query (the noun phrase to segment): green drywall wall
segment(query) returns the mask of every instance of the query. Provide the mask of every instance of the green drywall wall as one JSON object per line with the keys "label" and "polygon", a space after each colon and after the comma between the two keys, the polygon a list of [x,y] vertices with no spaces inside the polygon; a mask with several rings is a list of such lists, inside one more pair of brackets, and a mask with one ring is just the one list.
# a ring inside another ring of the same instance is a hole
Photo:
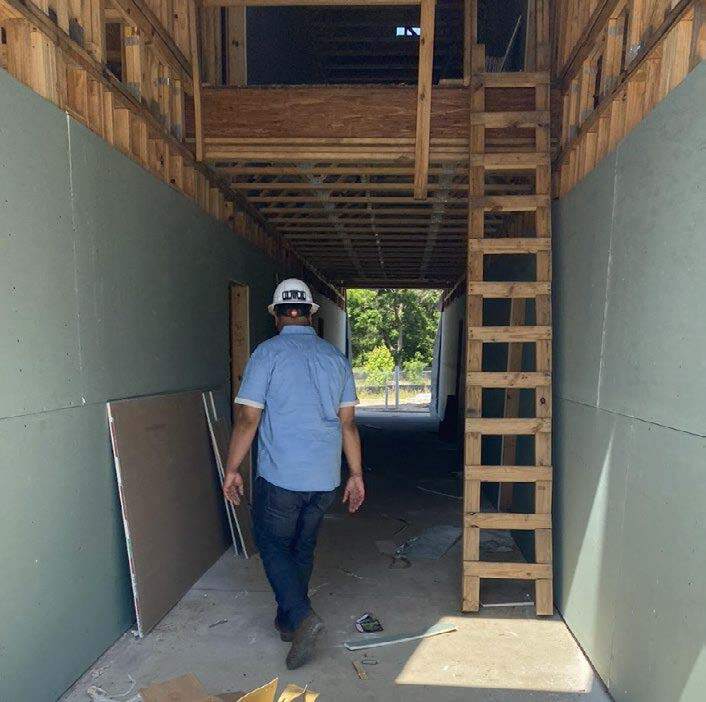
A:
{"label": "green drywall wall", "polygon": [[0,277],[4,284],[0,301],[0,517],[0,558],[3,568],[0,626],[0,699],[45,702],[57,698],[133,621],[131,594],[104,405],[109,399],[195,388],[224,386],[228,381],[228,285],[231,280],[251,285],[251,341],[257,343],[272,333],[272,322],[264,309],[272,294],[276,271],[271,260],[53,106],[0,71]]}
{"label": "green drywall wall", "polygon": [[706,383],[706,317],[701,310],[706,289],[706,110],[706,67],[702,64],[640,123],[618,148],[554,207],[555,345],[555,541],[556,601],[567,622],[617,700],[697,702],[706,686],[706,546],[703,538],[706,515],[706,410],[703,400]]}

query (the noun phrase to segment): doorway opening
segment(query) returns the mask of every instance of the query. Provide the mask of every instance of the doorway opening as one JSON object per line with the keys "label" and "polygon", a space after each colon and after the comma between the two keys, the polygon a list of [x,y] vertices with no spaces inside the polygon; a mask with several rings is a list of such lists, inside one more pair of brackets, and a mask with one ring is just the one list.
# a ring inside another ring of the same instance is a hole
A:
{"label": "doorway opening", "polygon": [[347,294],[347,310],[351,328],[351,358],[361,409],[366,410],[429,413],[435,408],[435,361],[438,357],[439,303],[442,291],[433,289],[348,289]]}

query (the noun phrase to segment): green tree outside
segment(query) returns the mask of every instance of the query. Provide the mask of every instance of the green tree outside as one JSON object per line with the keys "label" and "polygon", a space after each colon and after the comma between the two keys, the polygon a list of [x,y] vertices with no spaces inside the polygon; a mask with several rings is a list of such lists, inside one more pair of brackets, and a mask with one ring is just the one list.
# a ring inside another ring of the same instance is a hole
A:
{"label": "green tree outside", "polygon": [[389,350],[384,345],[380,345],[365,354],[365,357],[361,367],[367,372],[367,384],[371,386],[383,386],[389,379],[391,374],[394,369],[394,360]]}
{"label": "green tree outside", "polygon": [[434,343],[439,317],[438,305],[441,291],[431,290],[348,289],[347,293],[349,318],[352,336],[353,366],[357,368],[365,367],[370,353],[382,345],[392,358],[392,368],[398,364],[405,370],[420,375],[422,369],[430,366],[433,358]]}

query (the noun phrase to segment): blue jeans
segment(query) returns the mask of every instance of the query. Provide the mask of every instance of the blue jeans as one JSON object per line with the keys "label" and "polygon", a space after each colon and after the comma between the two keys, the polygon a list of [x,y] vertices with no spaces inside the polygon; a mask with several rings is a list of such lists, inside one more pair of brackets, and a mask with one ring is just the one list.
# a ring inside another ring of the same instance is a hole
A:
{"label": "blue jeans", "polygon": [[271,484],[262,477],[257,477],[254,487],[253,516],[253,531],[267,577],[274,592],[277,604],[277,620],[279,628],[294,631],[311,611],[311,604],[308,596],[309,582],[313,568],[314,553],[319,529],[325,513],[335,499],[336,490],[321,492],[305,492],[291,491]]}

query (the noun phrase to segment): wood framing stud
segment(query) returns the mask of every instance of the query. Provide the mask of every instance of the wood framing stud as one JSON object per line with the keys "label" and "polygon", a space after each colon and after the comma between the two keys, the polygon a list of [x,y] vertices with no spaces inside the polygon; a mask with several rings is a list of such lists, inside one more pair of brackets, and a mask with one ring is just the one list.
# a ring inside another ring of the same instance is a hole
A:
{"label": "wood framing stud", "polygon": [[420,21],[418,85],[415,149],[414,199],[423,200],[427,198],[430,141],[433,68],[434,48],[434,33],[436,0],[421,0]]}
{"label": "wood framing stud", "polygon": [[204,143],[202,105],[201,71],[199,54],[198,11],[198,0],[189,0],[189,31],[191,46],[193,80],[194,92],[194,107],[195,141],[196,160],[200,162],[204,160]]}

